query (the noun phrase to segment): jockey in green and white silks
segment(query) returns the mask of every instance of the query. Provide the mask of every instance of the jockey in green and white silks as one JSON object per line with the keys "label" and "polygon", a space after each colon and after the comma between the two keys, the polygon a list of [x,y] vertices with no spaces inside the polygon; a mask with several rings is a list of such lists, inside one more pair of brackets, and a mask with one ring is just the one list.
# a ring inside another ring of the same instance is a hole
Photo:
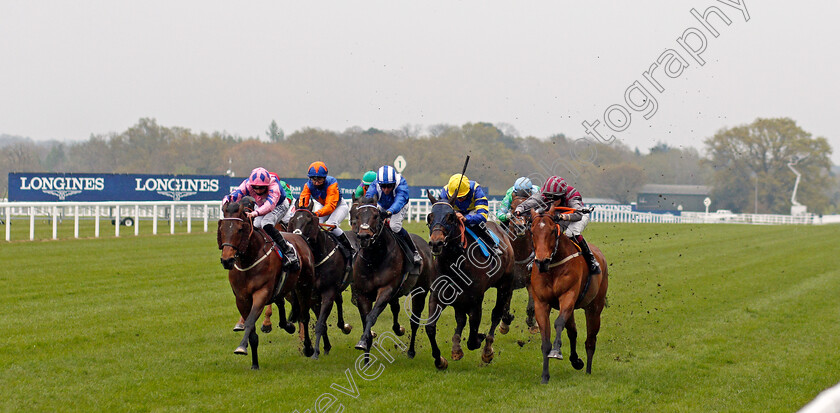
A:
{"label": "jockey in green and white silks", "polygon": [[529,197],[536,193],[539,193],[540,188],[532,183],[530,179],[526,177],[520,177],[515,182],[513,186],[508,189],[504,198],[501,203],[496,215],[497,218],[500,222],[505,223],[509,220],[511,214],[510,207],[514,195]]}

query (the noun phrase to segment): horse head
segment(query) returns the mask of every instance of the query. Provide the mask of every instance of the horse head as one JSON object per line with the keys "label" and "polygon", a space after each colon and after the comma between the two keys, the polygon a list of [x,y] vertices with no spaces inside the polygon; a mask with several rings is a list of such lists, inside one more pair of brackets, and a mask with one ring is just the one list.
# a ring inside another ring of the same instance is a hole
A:
{"label": "horse head", "polygon": [[302,236],[306,240],[308,244],[315,240],[318,235],[320,230],[319,223],[319,218],[312,212],[313,204],[311,199],[308,204],[304,206],[299,203],[298,204],[294,214],[287,225],[287,230],[292,233]]}
{"label": "horse head", "polygon": [[353,231],[357,234],[361,248],[367,248],[375,242],[385,226],[384,212],[381,212],[377,206],[378,202],[378,194],[371,198],[364,197],[360,199],[357,211],[357,217],[356,221],[353,225]]}
{"label": "horse head", "polygon": [[452,205],[447,202],[437,202],[432,205],[431,211],[427,216],[427,223],[430,233],[430,237],[429,244],[434,255],[438,255],[442,253],[444,247],[451,238],[456,237],[460,237],[463,233],[459,230],[462,225],[458,220],[456,213]]}
{"label": "horse head", "polygon": [[541,209],[537,210],[531,210],[531,217],[530,228],[535,255],[533,260],[537,263],[539,271],[542,273],[548,272],[550,263],[557,249],[562,233],[562,229],[559,224],[555,221],[555,214],[556,204],[552,204],[547,212]]}
{"label": "horse head", "polygon": [[223,216],[218,222],[217,240],[219,249],[223,251],[220,260],[224,268],[229,270],[233,267],[235,262],[247,249],[251,234],[253,231],[252,221],[246,216],[246,213],[253,210],[254,203],[254,199],[250,197],[245,197],[237,203],[226,202],[222,207],[223,211]]}
{"label": "horse head", "polygon": [[351,205],[349,211],[350,227],[355,229],[355,224],[358,219],[357,214],[358,216],[358,207],[360,206],[360,202],[365,196],[360,197],[356,197],[355,192],[352,194]]}
{"label": "horse head", "polygon": [[[524,236],[527,229],[527,225],[528,223],[525,217],[516,215],[517,214],[511,214],[509,221],[509,227],[511,232],[517,237]],[[515,211],[516,207],[517,207],[529,197],[523,196],[515,195],[512,199],[509,209],[511,211]]]}

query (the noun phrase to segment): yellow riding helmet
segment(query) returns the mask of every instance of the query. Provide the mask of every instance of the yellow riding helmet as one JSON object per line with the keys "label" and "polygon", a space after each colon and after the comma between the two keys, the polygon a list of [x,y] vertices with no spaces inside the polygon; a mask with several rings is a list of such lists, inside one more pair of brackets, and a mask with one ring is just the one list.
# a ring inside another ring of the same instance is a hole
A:
{"label": "yellow riding helmet", "polygon": [[457,194],[456,198],[459,198],[465,196],[469,193],[470,188],[469,179],[465,176],[461,174],[456,174],[451,176],[447,185],[447,192],[449,197],[452,198],[457,190]]}

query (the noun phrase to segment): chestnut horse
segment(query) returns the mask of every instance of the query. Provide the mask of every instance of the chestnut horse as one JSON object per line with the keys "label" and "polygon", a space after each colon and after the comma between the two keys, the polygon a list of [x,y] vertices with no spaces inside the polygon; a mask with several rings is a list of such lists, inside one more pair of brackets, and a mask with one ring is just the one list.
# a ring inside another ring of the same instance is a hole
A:
{"label": "chestnut horse", "polygon": [[[315,350],[311,357],[315,359],[319,359],[320,349],[320,338],[324,337],[324,352],[328,355],[331,348],[327,332],[327,319],[335,303],[338,315],[338,325],[344,334],[349,334],[352,327],[344,322],[342,292],[347,288],[352,280],[352,273],[345,274],[345,258],[338,245],[338,241],[328,234],[328,230],[323,230],[318,218],[312,211],[313,205],[311,200],[307,206],[298,205],[295,212],[288,225],[288,230],[303,237],[311,249],[316,262],[315,267],[314,287],[312,293],[313,303],[312,307],[317,315],[317,321],[315,327]],[[301,315],[305,312],[301,308]]]}
{"label": "chestnut horse", "polygon": [[[223,207],[223,218],[219,219],[217,236],[218,246],[222,252],[220,260],[224,268],[229,270],[229,281],[236,299],[236,304],[240,313],[245,319],[245,328],[243,338],[240,344],[235,350],[235,354],[247,355],[248,344],[252,347],[252,369],[259,369],[258,354],[259,339],[256,330],[255,323],[265,306],[275,302],[280,302],[294,290],[301,312],[304,354],[311,354],[313,350],[308,330],[308,314],[314,274],[314,259],[304,239],[299,236],[287,233],[283,237],[290,242],[299,254],[301,270],[290,273],[282,270],[282,260],[274,251],[274,241],[260,228],[256,228],[246,214],[254,209],[254,199],[246,196],[238,203],[226,203]],[[284,310],[280,307],[281,325],[286,325]]]}
{"label": "chestnut horse", "polygon": [[[509,238],[514,251],[514,276],[513,289],[516,290],[525,288],[527,292],[527,287],[530,282],[531,272],[531,267],[533,263],[534,253],[531,233],[524,218],[516,216],[512,214],[506,227],[506,234]],[[529,292],[528,293],[529,297],[526,309],[526,323],[531,333],[538,333],[540,328],[536,324],[534,314],[534,301]],[[515,195],[512,199],[510,206],[511,212],[528,197],[527,195]],[[508,332],[505,317],[500,327],[500,332],[504,333]]]}
{"label": "chestnut horse", "polygon": [[[600,326],[600,315],[605,305],[608,282],[608,267],[602,252],[596,246],[589,244],[602,269],[601,273],[593,276],[589,274],[588,266],[577,245],[564,235],[564,227],[559,224],[555,212],[572,213],[576,210],[559,206],[560,200],[551,205],[547,212],[531,210],[531,226],[535,255],[535,262],[532,269],[529,291],[535,302],[536,319],[541,331],[543,360],[542,383],[547,383],[549,379],[548,363],[550,358],[562,359],[560,351],[562,330],[566,329],[570,344],[569,360],[575,369],[582,369],[583,363],[576,351],[577,330],[575,325],[573,311],[577,308],[583,308],[586,316],[587,334],[585,345],[587,356],[586,373],[591,375],[591,368]],[[554,324],[556,336],[552,347],[549,317],[552,308],[560,311]],[[581,212],[589,212],[585,210],[577,210]]]}
{"label": "chestnut horse", "polygon": [[406,332],[397,319],[400,311],[399,298],[409,295],[417,288],[423,289],[418,293],[412,294],[411,317],[410,316],[411,336],[407,356],[414,359],[416,334],[434,271],[434,265],[430,250],[425,240],[419,236],[410,234],[423,260],[419,273],[415,274],[409,273],[412,264],[405,255],[387,221],[381,214],[377,206],[378,196],[372,199],[363,197],[359,202],[353,230],[357,235],[360,247],[354,262],[352,290],[365,329],[355,348],[370,353],[373,338],[371,329],[386,306],[389,305],[394,318],[392,329],[397,336],[401,336]]}
{"label": "chestnut horse", "polygon": [[[509,242],[502,241],[500,247],[503,253],[500,257],[493,254],[485,258],[474,240],[468,241],[465,237],[464,225],[458,218],[452,205],[446,202],[438,202],[433,196],[428,195],[433,207],[427,218],[430,234],[430,246],[436,262],[435,277],[432,281],[429,303],[429,323],[425,326],[432,348],[432,354],[436,368],[444,371],[449,363],[442,357],[436,341],[436,324],[441,312],[450,304],[455,310],[456,329],[452,339],[452,360],[460,360],[464,354],[460,344],[461,336],[469,315],[470,335],[466,345],[469,350],[478,349],[485,340],[481,358],[484,363],[490,363],[494,355],[493,345],[495,331],[506,312],[512,295],[513,273],[513,250]],[[487,335],[478,333],[482,315],[482,304],[485,293],[490,287],[497,288],[497,299],[491,315],[491,325]],[[494,222],[485,222],[496,234],[502,234],[501,228]]]}

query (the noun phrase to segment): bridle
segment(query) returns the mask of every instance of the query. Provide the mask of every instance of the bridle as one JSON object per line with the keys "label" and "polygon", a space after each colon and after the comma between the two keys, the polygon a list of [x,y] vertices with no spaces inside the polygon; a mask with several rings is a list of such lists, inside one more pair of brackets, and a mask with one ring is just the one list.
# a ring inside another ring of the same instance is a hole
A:
{"label": "bridle", "polygon": [[[372,234],[368,241],[369,241],[368,247],[369,246],[375,245],[383,231],[386,226],[384,221],[380,222],[381,218],[381,215],[377,217],[377,222],[379,226],[378,230]],[[357,207],[357,211],[363,208],[374,208],[378,210],[378,206],[371,204],[365,204]],[[369,230],[371,226],[367,223],[363,223],[359,225],[359,229],[364,230]]]}
{"label": "bridle", "polygon": [[440,201],[432,205],[432,208],[439,205],[443,206],[444,205],[448,207],[449,211],[437,222],[428,222],[427,224],[430,230],[430,235],[438,228],[447,235],[444,240],[444,245],[450,245],[450,240],[454,239],[459,236],[462,241],[461,248],[466,248],[465,227],[464,222],[459,222],[458,225],[460,231],[456,231],[451,223],[444,223],[445,217],[451,214],[455,215],[455,209],[447,202]]}
{"label": "bridle", "polygon": [[[250,225],[250,231],[248,235],[245,239],[249,239],[253,233],[254,229],[252,221],[245,221],[244,219],[236,217],[224,217],[219,220],[222,221],[238,221],[243,223],[248,222]],[[228,246],[234,249],[236,258],[238,259],[241,256],[242,252],[241,250],[242,246],[237,246],[227,242],[220,244],[221,248]]]}

